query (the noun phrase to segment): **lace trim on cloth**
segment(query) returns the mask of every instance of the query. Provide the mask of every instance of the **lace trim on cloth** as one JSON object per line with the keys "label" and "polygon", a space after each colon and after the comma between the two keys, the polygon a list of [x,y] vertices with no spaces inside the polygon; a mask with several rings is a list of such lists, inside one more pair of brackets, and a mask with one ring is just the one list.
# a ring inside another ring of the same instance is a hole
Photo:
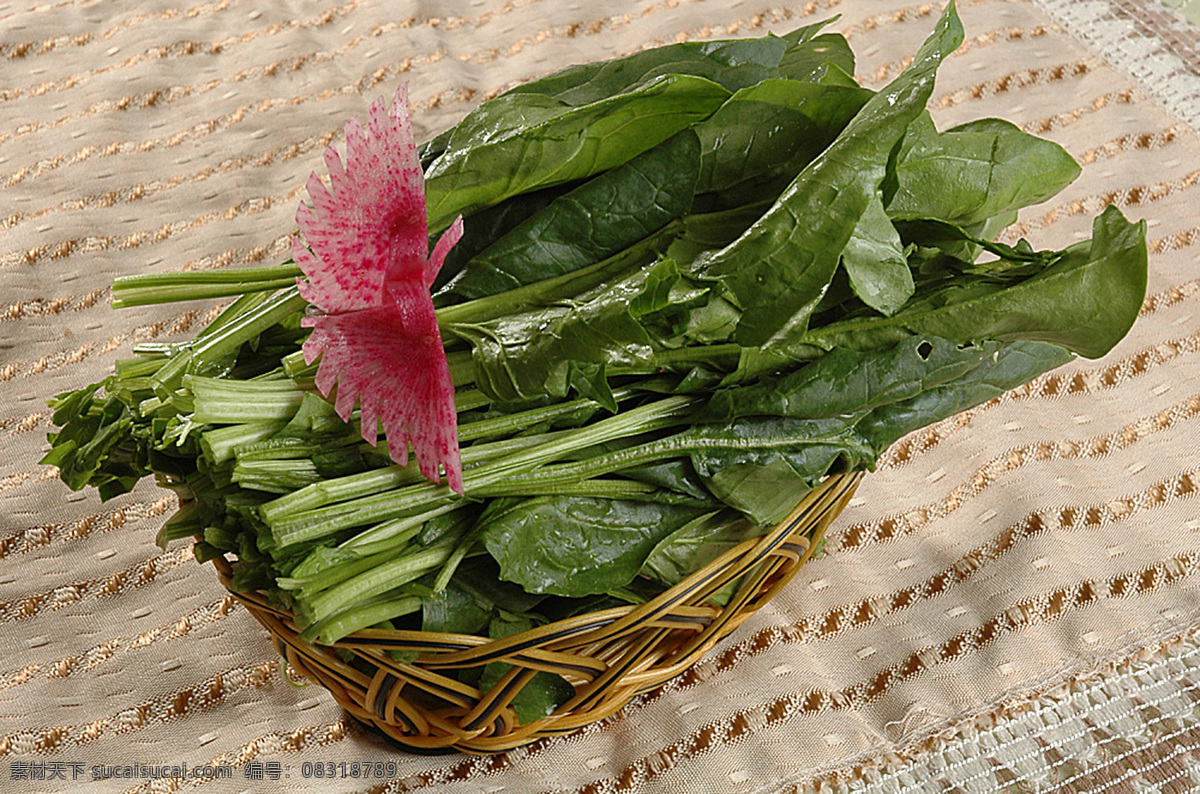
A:
{"label": "lace trim on cloth", "polygon": [[1069,33],[1102,54],[1113,66],[1130,75],[1171,113],[1188,123],[1195,130],[1200,130],[1200,29],[1191,25],[1177,12],[1151,0],[1033,0],[1060,21]]}
{"label": "lace trim on cloth", "polygon": [[890,756],[860,769],[853,780],[812,782],[781,788],[775,785],[750,793],[891,794],[956,791],[1035,791],[1047,794],[1085,790],[1099,792],[1184,792],[1200,785],[1200,643],[1193,637],[1139,653],[1136,657],[1090,676],[1080,677],[1030,701],[979,718],[933,739],[913,757]]}

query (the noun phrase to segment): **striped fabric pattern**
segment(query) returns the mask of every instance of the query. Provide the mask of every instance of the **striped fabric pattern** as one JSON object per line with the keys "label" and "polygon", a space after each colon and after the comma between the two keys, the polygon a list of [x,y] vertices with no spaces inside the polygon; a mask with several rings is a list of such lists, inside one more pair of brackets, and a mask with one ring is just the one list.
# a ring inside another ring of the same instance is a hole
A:
{"label": "striped fabric pattern", "polygon": [[[91,492],[73,493],[37,461],[47,448],[48,396],[102,379],[137,340],[186,340],[215,315],[215,305],[189,304],[114,312],[108,305],[113,277],[132,273],[269,264],[285,259],[305,181],[348,118],[408,80],[418,140],[444,130],[484,98],[572,63],[616,56],[661,43],[783,32],[824,18],[851,40],[863,84],[879,88],[903,68],[940,13],[941,3],[900,0],[565,0],[476,0],[461,2],[150,0],[132,5],[70,0],[0,4],[0,645],[0,791],[125,791],[606,792],[1188,791],[1200,786],[1200,458],[1200,138],[1200,33],[1173,10],[1146,0],[962,0],[967,41],[945,64],[930,107],[940,126],[995,115],[1063,144],[1084,167],[1081,178],[1057,198],[1025,212],[1004,239],[1060,247],[1088,235],[1092,217],[1110,202],[1149,222],[1151,286],[1136,328],[1106,359],[1075,362],[1003,397],[907,437],[890,450],[837,523],[823,559],[810,563],[777,599],[695,667],[596,727],[498,756],[407,756],[355,725],[321,690],[291,686],[266,635],[181,543],[161,551],[153,542],[175,499],[149,482],[104,504]],[[230,780],[92,779],[93,767],[225,764]]]}

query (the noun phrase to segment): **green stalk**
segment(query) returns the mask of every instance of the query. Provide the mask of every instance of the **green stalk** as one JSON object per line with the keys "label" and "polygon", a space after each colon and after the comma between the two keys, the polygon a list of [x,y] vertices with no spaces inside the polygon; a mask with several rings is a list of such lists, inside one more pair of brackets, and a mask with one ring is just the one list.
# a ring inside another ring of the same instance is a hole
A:
{"label": "green stalk", "polygon": [[198,343],[186,353],[175,356],[153,378],[155,391],[165,399],[179,386],[185,373],[194,372],[206,365],[219,360],[224,356],[235,353],[244,344],[295,312],[300,311],[307,305],[294,286],[276,294],[260,306],[241,315],[214,333],[197,339]]}
{"label": "green stalk", "polygon": [[123,381],[136,378],[147,378],[157,372],[168,360],[166,356],[160,354],[153,357],[143,356],[132,358],[118,359],[115,363],[114,370],[119,380]]}
{"label": "green stalk", "polygon": [[478,323],[512,314],[593,288],[626,271],[641,260],[652,258],[660,243],[680,233],[683,224],[676,220],[634,245],[602,261],[578,270],[492,295],[441,308],[436,311],[439,326],[445,336],[452,336],[454,323]]}
{"label": "green stalk", "polygon": [[376,553],[386,547],[394,548],[398,544],[406,542],[416,535],[427,521],[463,507],[462,502],[445,505],[410,517],[399,518],[384,522],[342,543],[340,547],[354,550],[362,554]]}
{"label": "green stalk", "polygon": [[308,459],[292,459],[290,460],[271,460],[239,462],[235,465],[230,479],[242,487],[269,493],[285,494],[321,480],[312,461]]}
{"label": "green stalk", "polygon": [[562,496],[589,497],[611,499],[625,499],[641,497],[658,492],[660,489],[652,485],[632,480],[613,480],[595,479],[571,482],[564,482],[558,479],[546,480],[537,477],[535,472],[530,476],[524,476],[511,481],[478,488],[471,495],[481,498],[491,498],[513,496],[529,497],[542,496]]}
{"label": "green stalk", "polygon": [[419,611],[422,605],[422,597],[408,593],[406,589],[402,589],[397,595],[380,597],[344,610],[309,626],[301,633],[300,638],[306,641],[330,645],[355,632],[389,620]]}
{"label": "green stalk", "polygon": [[266,291],[273,291],[294,285],[303,272],[294,264],[285,263],[271,266],[202,271],[174,272],[119,277],[114,280],[112,307],[121,308],[183,301],[212,299]]}
{"label": "green stalk", "polygon": [[[323,481],[291,494],[285,495],[262,506],[260,515],[270,524],[286,516],[368,496],[423,481],[423,477],[411,464],[406,467],[395,465]],[[473,444],[461,450],[461,459],[465,468],[503,457],[555,439],[567,437],[571,429],[535,435],[503,438],[497,441]],[[468,428],[494,420],[482,420],[463,427]],[[494,435],[486,427],[480,434]],[[536,422],[520,425],[519,430]],[[499,417],[496,421],[502,421],[507,417]]]}
{"label": "green stalk", "polygon": [[[478,489],[494,485],[580,449],[672,425],[694,405],[695,399],[688,397],[670,397],[628,411],[584,427],[564,432],[553,439],[463,472],[464,490],[469,497]],[[402,517],[437,507],[462,498],[445,485],[427,482],[303,512],[283,514],[271,504],[264,505],[259,512],[270,528],[278,549],[282,549],[294,544],[323,537],[341,530]]]}
{"label": "green stalk", "polygon": [[289,421],[299,408],[306,392],[295,385],[290,379],[244,381],[184,374],[181,384],[192,393],[194,400],[194,421],[206,424],[242,424],[254,422]]}
{"label": "green stalk", "polygon": [[203,433],[200,439],[201,449],[211,466],[219,465],[233,458],[237,447],[264,441],[279,432],[286,424],[281,421],[260,421],[210,429]]}
{"label": "green stalk", "polygon": [[416,551],[383,564],[349,579],[325,591],[307,602],[307,609],[313,622],[319,621],[353,604],[383,593],[415,580],[444,564],[452,554],[453,546],[446,545]]}
{"label": "green stalk", "polygon": [[277,584],[281,589],[298,591],[299,598],[310,599],[317,594],[353,577],[370,570],[395,558],[399,548],[398,544],[380,552],[365,553],[324,567],[317,573],[306,576],[297,576],[294,572],[292,577],[282,577],[277,579]]}

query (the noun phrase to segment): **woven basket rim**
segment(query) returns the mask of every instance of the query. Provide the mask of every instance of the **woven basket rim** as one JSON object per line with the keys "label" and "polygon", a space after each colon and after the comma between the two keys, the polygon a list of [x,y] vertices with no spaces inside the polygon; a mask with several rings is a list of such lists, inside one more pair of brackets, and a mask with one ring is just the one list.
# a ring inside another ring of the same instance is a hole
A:
{"label": "woven basket rim", "polygon": [[[501,639],[408,629],[361,629],[328,646],[304,642],[290,612],[269,605],[263,592],[244,593],[233,590],[231,562],[222,555],[211,559],[222,585],[268,630],[287,665],[301,677],[324,686],[351,715],[406,750],[426,753],[439,751],[500,752],[544,737],[573,732],[613,714],[636,696],[680,674],[773,598],[809,559],[827,527],[853,495],[864,475],[863,471],[829,475],[769,532],[742,542],[645,603],[614,607],[561,619]],[[508,703],[533,675],[542,670],[557,673],[576,688],[576,695],[550,714],[521,725]],[[512,665],[490,691],[483,692],[443,674],[496,661]],[[725,607],[702,603],[731,582],[739,586]],[[348,652],[376,667],[373,677],[340,659],[337,651]],[[426,708],[412,697],[422,693],[451,705]],[[409,663],[394,660],[388,650],[419,651]]]}

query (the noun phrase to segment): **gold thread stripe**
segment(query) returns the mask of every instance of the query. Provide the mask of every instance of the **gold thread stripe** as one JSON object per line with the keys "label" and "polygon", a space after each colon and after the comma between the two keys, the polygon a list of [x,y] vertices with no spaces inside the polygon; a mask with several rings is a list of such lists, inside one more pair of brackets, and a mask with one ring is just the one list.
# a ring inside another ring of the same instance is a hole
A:
{"label": "gold thread stripe", "polygon": [[68,724],[10,734],[0,739],[0,757],[25,752],[27,747],[40,752],[86,745],[106,735],[123,735],[156,725],[177,721],[199,711],[206,711],[219,705],[227,698],[245,691],[261,690],[273,684],[278,674],[275,659],[250,663],[220,672],[192,686],[144,701],[140,704],[85,724]]}
{"label": "gold thread stripe", "polygon": [[157,626],[137,634],[129,634],[110,638],[78,653],[49,662],[28,664],[21,668],[0,675],[0,691],[4,691],[38,679],[64,679],[76,674],[83,675],[90,674],[99,666],[119,656],[160,643],[184,637],[221,620],[233,611],[237,603],[233,596],[228,596],[195,609],[171,622]]}
{"label": "gold thread stripe", "polygon": [[1176,179],[1134,186],[1108,191],[1102,194],[1082,197],[1056,206],[1037,218],[1017,223],[1007,228],[999,235],[999,239],[1014,240],[1031,232],[1043,229],[1060,220],[1084,214],[1095,215],[1111,204],[1123,207],[1129,207],[1158,201],[1196,186],[1200,181],[1200,170],[1196,170]]}
{"label": "gold thread stripe", "polygon": [[[0,44],[0,56],[11,60],[48,54],[64,47],[80,47],[109,40],[120,32],[131,29],[144,22],[184,18],[193,18],[205,14],[226,10],[231,4],[231,0],[221,0],[221,2],[196,5],[188,9],[170,8],[155,14],[140,14],[111,27],[103,33],[85,33],[60,36],[55,38],[6,44]],[[61,4],[56,7],[66,7],[70,4]]]}
{"label": "gold thread stripe", "polygon": [[1158,238],[1154,238],[1148,241],[1148,250],[1150,254],[1158,255],[1190,247],[1200,240],[1200,227],[1192,227],[1186,230],[1170,235]]}
{"label": "gold thread stripe", "polygon": [[1087,103],[1068,111],[1064,111],[1041,119],[1025,123],[1020,128],[1027,133],[1043,135],[1058,129],[1065,128],[1083,120],[1091,114],[1104,110],[1114,105],[1127,104],[1139,104],[1147,98],[1135,88],[1128,88],[1120,91],[1109,92],[1099,95]]}
{"label": "gold thread stripe", "polygon": [[931,522],[949,516],[1002,478],[1027,465],[1048,461],[1101,459],[1125,449],[1146,438],[1171,429],[1200,415],[1200,393],[1148,416],[1143,417],[1115,431],[1080,441],[1063,439],[1035,442],[1010,448],[992,457],[988,462],[971,472],[945,496],[934,502],[908,507],[903,515],[891,515],[847,526],[831,543],[826,541],[830,551],[878,543],[917,531]]}
{"label": "gold thread stripe", "polygon": [[38,298],[20,301],[0,308],[0,323],[30,317],[53,316],[68,312],[76,312],[91,308],[109,294],[109,288],[99,288],[80,296],[73,295],[54,298]]}
{"label": "gold thread stripe", "polygon": [[[1032,511],[1013,524],[999,531],[991,543],[1000,549],[1007,549],[1020,540],[1047,532],[1059,532],[1064,529],[1089,528],[1130,520],[1142,513],[1186,499],[1194,498],[1200,491],[1200,468],[1193,468],[1104,504],[1071,505]],[[836,606],[820,615],[814,615],[795,623],[763,628],[744,640],[719,650],[699,663],[694,671],[688,671],[663,685],[664,691],[684,690],[715,675],[735,668],[740,660],[760,653],[778,643],[804,643],[816,641],[851,627],[861,627],[881,616],[865,600],[857,603]],[[884,596],[891,599],[884,614],[896,612],[923,598],[927,588],[937,591],[957,582],[953,580],[964,575],[965,569],[988,562],[985,557],[973,556],[974,550],[956,561],[955,565],[929,580]],[[1127,594],[1128,574],[1119,574],[1109,577],[1114,589]],[[1044,596],[1031,596],[1030,602]]]}
{"label": "gold thread stripe", "polygon": [[1179,141],[1181,136],[1187,133],[1188,128],[1182,124],[1176,124],[1165,129],[1152,132],[1134,133],[1126,134],[1086,151],[1077,158],[1081,165],[1088,165],[1101,160],[1112,158],[1124,153],[1140,150],[1155,150]]}
{"label": "gold thread stripe", "polygon": [[[94,513],[72,521],[65,521],[33,526],[17,530],[0,537],[0,560],[16,555],[33,553],[48,546],[56,541],[71,542],[83,540],[97,533],[109,532],[146,520],[161,517],[177,505],[177,497],[171,494],[152,501],[143,501]],[[57,477],[57,467],[44,467],[51,477]]]}
{"label": "gold thread stripe", "polygon": [[[42,356],[36,360],[27,360],[14,362],[0,368],[0,383],[6,382],[18,376],[29,377],[75,364],[83,361],[94,354],[104,355],[130,342],[150,341],[164,335],[182,334],[191,328],[201,317],[200,310],[192,310],[176,317],[173,322],[165,320],[137,327],[132,332],[125,332],[112,337],[105,343],[90,343],[70,350],[60,351]],[[215,307],[207,312],[202,322],[206,324],[214,318],[219,309]]]}
{"label": "gold thread stripe", "polygon": [[[224,116],[206,121],[171,136],[148,139],[137,144],[130,142],[86,146],[71,155],[46,158],[9,174],[1,180],[6,184],[16,184],[27,178],[40,176],[64,164],[68,165],[84,161],[94,155],[105,156],[132,151],[147,151],[155,148],[176,146],[186,140],[202,137],[229,128],[247,117],[279,106],[326,99],[343,94],[350,90],[360,93],[389,77],[391,71],[406,72],[411,66],[411,59],[405,59],[397,69],[379,72],[368,82],[361,80],[353,86],[287,99],[264,100],[256,105],[247,104]],[[475,98],[476,91],[466,88],[456,88],[442,91],[417,106],[429,109],[456,102],[466,102]],[[740,31],[744,25],[752,29],[762,26],[765,15],[760,14],[729,24],[727,32],[730,36]],[[671,40],[682,40],[695,37],[682,30],[671,39],[663,39],[661,44]],[[817,3],[808,3],[803,13],[810,15],[818,9]],[[792,15],[785,10],[775,13],[776,19],[791,19]],[[484,95],[483,99],[489,99],[500,93],[504,88],[497,88]],[[513,81],[514,85],[541,75],[535,75]],[[831,7],[841,0],[829,0],[824,6]],[[0,133],[0,143],[8,137],[9,133]],[[677,2],[666,2],[667,7],[675,6]],[[711,32],[711,28],[707,27],[698,32]],[[539,34],[534,39],[541,41],[543,37]],[[434,61],[444,56],[438,54]]]}
{"label": "gold thread stripe", "polygon": [[1017,89],[1038,85],[1049,85],[1083,77],[1104,65],[1104,61],[1098,58],[1087,58],[1072,62],[1014,72],[970,86],[957,89],[942,95],[931,106],[937,109],[944,109],[971,101],[988,98]]}
{"label": "gold thread stripe", "polygon": [[[325,90],[315,94],[304,94],[287,99],[270,99],[244,104],[228,113],[196,123],[187,129],[170,135],[146,139],[140,142],[116,141],[101,145],[88,145],[65,157],[47,158],[8,174],[3,179],[4,184],[15,184],[27,178],[40,176],[62,165],[70,165],[87,160],[93,156],[104,157],[171,148],[225,131],[255,116],[285,107],[326,100],[350,92],[362,94],[390,77],[392,72],[401,73],[409,68],[402,63],[395,69],[379,70],[361,79],[352,86]],[[414,103],[414,108],[431,109],[442,105],[469,101],[477,95],[474,89],[455,88],[443,90],[423,101]],[[4,141],[6,133],[0,133],[0,142]],[[492,95],[500,93],[497,88]]]}
{"label": "gold thread stripe", "polygon": [[[1037,39],[1050,34],[1066,34],[1065,29],[1058,25],[1044,26],[1039,25],[1031,28],[1010,27],[995,29],[966,40],[951,55],[958,56],[999,43],[1009,43]],[[881,83],[896,76],[912,63],[913,57],[907,56],[880,66],[873,72],[858,75],[859,82],[864,85]]]}
{"label": "gold thread stripe", "polygon": [[108,575],[61,585],[50,590],[31,594],[5,602],[0,602],[0,624],[34,618],[48,610],[55,610],[77,604],[86,600],[117,597],[155,581],[158,577],[183,565],[196,564],[191,543],[149,558],[129,567]]}
{"label": "gold thread stripe", "polygon": [[[44,82],[29,86],[0,89],[0,103],[14,100],[24,97],[34,97],[82,86],[87,81],[94,77],[129,68],[141,63],[198,55],[226,55],[237,57],[234,51],[240,46],[285,32],[319,28],[332,23],[358,6],[358,0],[354,0],[338,8],[328,9],[318,16],[305,19],[296,19],[253,30],[217,41],[201,42],[193,40],[179,40],[169,44],[153,46],[128,57],[122,62],[83,71],[52,81]],[[0,45],[0,53],[4,52],[4,45]]]}
{"label": "gold thread stripe", "polygon": [[0,430],[7,431],[8,436],[15,436],[25,432],[28,432],[49,421],[51,415],[51,411],[39,411],[27,415],[20,419],[15,418],[0,419]]}
{"label": "gold thread stripe", "polygon": [[939,596],[950,588],[966,583],[980,570],[1005,558],[1027,540],[1052,533],[1090,529],[1130,518],[1136,513],[1170,505],[1179,499],[1194,496],[1200,483],[1200,468],[1153,484],[1142,491],[1100,504],[1034,510],[1018,521],[1005,527],[980,545],[964,553],[950,566],[918,582],[890,593],[872,595],[855,602],[833,607],[822,614],[805,617],[787,628],[789,642],[804,643],[828,639],[847,630],[861,628],[890,615],[894,615],[924,600]]}
{"label": "gold thread stripe", "polygon": [[[239,83],[275,75],[281,71],[294,72],[325,62],[336,63],[369,37],[357,36],[352,42],[339,50],[288,58],[269,65],[243,70],[233,75],[190,85],[176,85],[94,102],[85,109],[48,121],[27,123],[14,130],[0,134],[0,143],[104,113],[155,106],[163,106],[182,99],[206,94],[230,83]],[[460,60],[486,64],[501,56],[508,57],[519,53],[526,47],[540,44],[553,39],[574,38],[580,34],[594,35],[606,29],[618,29],[631,15],[613,17],[554,27],[521,38],[507,46],[454,57]],[[451,54],[446,48],[440,48],[432,53],[407,57],[397,64],[388,64],[348,87],[356,93],[362,93],[365,87],[373,86],[393,75],[404,73],[415,67],[435,64]],[[348,93],[346,86],[286,100],[290,105],[301,101],[319,101]],[[641,15],[678,5],[678,0],[669,0],[652,6]],[[259,105],[286,101],[279,98],[261,101]]]}
{"label": "gold thread stripe", "polygon": [[860,35],[873,32],[883,27],[915,20],[921,20],[941,14],[941,4],[932,2],[913,6],[907,6],[873,16],[845,27],[840,32],[849,41]]}
{"label": "gold thread stripe", "polygon": [[1149,315],[1175,305],[1180,302],[1200,294],[1200,279],[1196,279],[1165,289],[1153,295],[1147,296],[1139,313],[1139,317]]}
{"label": "gold thread stripe", "polygon": [[[14,213],[0,220],[0,230],[8,230],[19,223],[35,220],[54,213],[98,209],[133,203],[183,185],[193,185],[215,176],[233,173],[248,168],[260,168],[282,163],[327,147],[340,136],[340,128],[319,135],[311,136],[300,141],[277,146],[261,154],[252,156],[246,155],[229,159],[193,172],[140,183],[89,195],[73,197],[53,206],[43,208],[33,212]],[[6,317],[0,313],[0,321]]]}
{"label": "gold thread stripe", "polygon": [[[345,16],[358,7],[359,1],[355,0],[337,8],[327,10],[315,17],[274,24],[268,28],[249,32],[240,36],[205,44],[187,41],[151,48],[103,71],[129,67],[141,61],[197,54],[226,54],[235,46],[287,31],[312,29],[323,27]],[[10,59],[48,54],[65,46],[83,46],[108,40],[121,31],[130,29],[136,24],[154,19],[151,15],[143,14],[112,28],[102,34],[87,33],[46,40],[21,42],[13,44],[0,44],[0,55]],[[472,17],[462,16],[423,17],[411,16],[404,20],[377,27],[382,32],[404,29],[421,28],[439,29],[448,31],[466,27],[478,27],[521,8],[537,4],[540,0],[509,0],[501,7]],[[175,9],[157,14],[157,19],[190,18],[198,16],[200,6],[181,14]],[[230,4],[226,1],[209,10],[222,10]],[[31,89],[16,89],[23,92]]]}
{"label": "gold thread stripe", "polygon": [[29,482],[38,482],[53,479],[58,476],[56,467],[48,467],[38,470],[31,470],[0,477],[0,495]]}
{"label": "gold thread stripe", "polygon": [[302,184],[283,194],[259,196],[244,200],[223,210],[211,211],[187,220],[174,221],[163,224],[156,229],[146,229],[122,235],[90,235],[49,243],[19,252],[13,252],[0,256],[0,268],[19,265],[32,266],[46,260],[56,260],[75,254],[83,255],[106,250],[129,250],[148,242],[155,243],[163,242],[180,233],[190,231],[212,222],[222,222],[263,213],[296,199],[305,188]]}

